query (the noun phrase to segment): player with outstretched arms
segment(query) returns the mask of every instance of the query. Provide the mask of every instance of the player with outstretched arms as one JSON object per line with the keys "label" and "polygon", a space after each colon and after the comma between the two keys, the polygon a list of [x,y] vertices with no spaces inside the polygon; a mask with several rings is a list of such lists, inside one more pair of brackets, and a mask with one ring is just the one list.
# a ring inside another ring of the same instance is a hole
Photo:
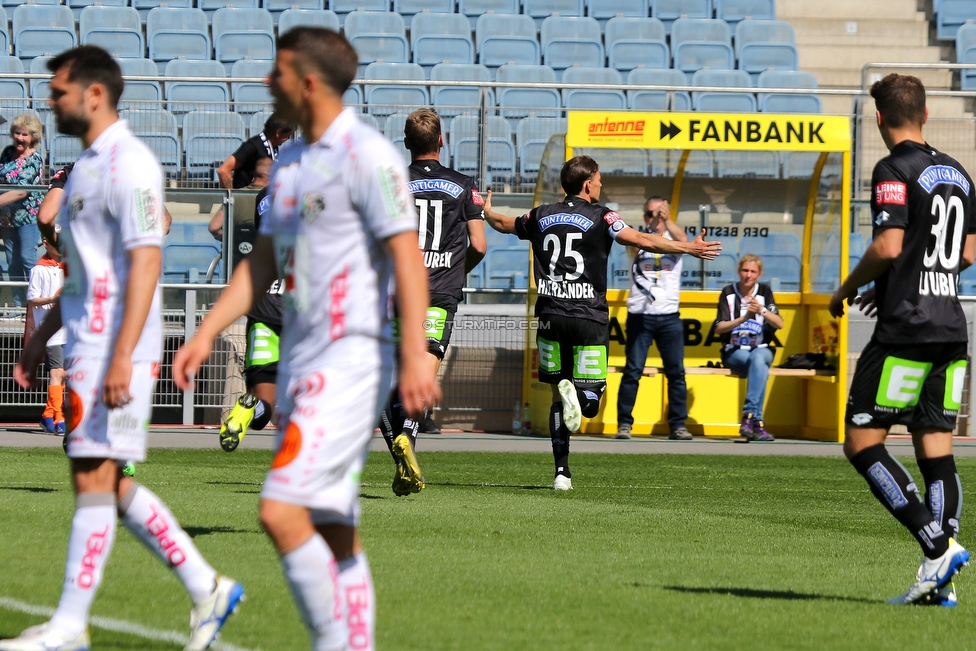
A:
{"label": "player with outstretched arms", "polygon": [[534,273],[538,294],[535,310],[538,320],[539,380],[552,385],[553,403],[550,410],[549,423],[555,467],[554,490],[570,490],[572,486],[569,464],[570,433],[579,431],[582,415],[591,418],[597,415],[606,388],[609,324],[606,294],[607,258],[614,242],[652,252],[688,254],[705,259],[713,259],[721,250],[720,242],[703,242],[704,229],[693,242],[676,241],[629,227],[617,213],[599,204],[602,186],[601,175],[597,163],[588,156],[577,156],[563,164],[559,179],[567,197],[561,202],[539,206],[518,218],[509,218],[492,211],[490,191],[485,204],[486,219],[494,229],[530,241],[533,250]]}
{"label": "player with outstretched arms", "polygon": [[163,237],[163,173],[155,156],[118,117],[117,106],[124,87],[121,70],[110,54],[98,47],[87,45],[63,52],[46,63],[53,74],[50,103],[60,133],[80,137],[85,147],[67,183],[57,221],[64,264],[64,284],[61,295],[28,343],[13,373],[20,386],[30,387],[46,342],[64,324],[67,331],[66,356],[67,449],[76,496],[61,598],[51,621],[28,629],[17,639],[0,641],[1,651],[88,651],[88,614],[113,545],[118,520],[180,579],[194,603],[188,651],[207,649],[244,594],[241,584],[215,573],[159,497],[120,472],[126,460],[144,461],[154,387],[162,352],[161,292],[158,285]]}
{"label": "player with outstretched arms", "polygon": [[261,493],[260,520],[278,552],[285,577],[316,651],[374,648],[375,598],[368,564],[359,539],[359,481],[376,422],[392,388],[396,367],[391,322],[391,280],[395,278],[400,327],[399,387],[406,413],[415,418],[439,397],[435,377],[428,361],[423,322],[428,303],[427,276],[417,244],[417,220],[408,191],[406,168],[392,143],[342,105],[342,96],[357,74],[358,55],[346,39],[334,31],[315,27],[296,27],[278,37],[275,63],[269,81],[276,110],[290,123],[300,126],[304,141],[283,146],[272,170],[270,212],[264,217],[252,252],[238,264],[230,282],[194,336],[174,357],[174,380],[184,388],[211,353],[213,339],[260,300],[277,277],[286,285],[277,384],[279,444]]}
{"label": "player with outstretched arms", "polygon": [[[966,318],[956,294],[959,273],[973,263],[976,246],[975,196],[971,177],[956,160],[926,144],[921,130],[928,117],[923,84],[915,77],[892,74],[872,85],[878,127],[890,154],[875,165],[872,181],[873,239],[862,258],[832,297],[829,309],[834,317],[842,317],[845,301],[878,316],[873,336],[860,356],[850,389],[846,412],[845,454],[879,501],[915,537],[924,555],[914,583],[904,595],[890,599],[888,603],[954,606],[957,601],[952,579],[969,558],[969,552],[957,543],[963,491],[952,453],[952,434],[960,406],[967,364],[968,332]],[[926,491],[924,501],[908,470],[886,451],[885,440],[891,425],[903,424],[909,429]],[[875,287],[858,297],[856,291],[874,281]]]}
{"label": "player with outstretched arms", "polygon": [[[404,144],[411,153],[412,161],[408,168],[410,179],[408,185],[419,215],[419,246],[423,252],[430,290],[430,302],[424,322],[428,345],[428,362],[436,373],[449,345],[458,304],[463,298],[462,290],[467,273],[481,261],[486,251],[484,228],[483,200],[471,178],[440,164],[439,153],[443,143],[440,118],[434,110],[425,108],[412,112],[407,118],[404,130]],[[396,463],[396,470],[392,487],[394,493],[400,496],[418,492],[426,486],[415,456],[415,450],[420,421],[404,414],[398,392],[395,388],[380,420],[380,428]],[[424,417],[430,415],[426,407]]]}

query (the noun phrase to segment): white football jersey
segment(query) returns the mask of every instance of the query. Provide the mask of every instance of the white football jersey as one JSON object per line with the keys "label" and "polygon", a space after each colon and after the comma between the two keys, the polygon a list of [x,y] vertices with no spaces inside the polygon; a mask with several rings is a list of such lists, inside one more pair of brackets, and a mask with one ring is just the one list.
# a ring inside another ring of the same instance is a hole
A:
{"label": "white football jersey", "polygon": [[[130,269],[129,250],[146,246],[163,247],[163,172],[153,152],[130,131],[125,121],[119,120],[104,131],[78,159],[66,184],[58,219],[61,229],[60,240],[65,271],[61,300],[62,320],[68,332],[65,358],[89,357],[104,358],[111,356],[116,335],[122,320],[124,294]],[[152,304],[143,330],[132,356],[132,361],[160,361],[162,345],[161,295],[157,279]]]}
{"label": "white football jersey", "polygon": [[[31,268],[26,297],[28,301],[55,296],[63,285],[63,272],[59,265],[38,264]],[[53,303],[33,307],[33,315],[35,327],[40,327],[53,306]],[[47,346],[53,346],[64,345],[66,341],[65,327],[61,327],[48,341]]]}
{"label": "white football jersey", "polygon": [[417,219],[409,191],[405,164],[393,144],[375,129],[359,121],[352,110],[347,108],[340,114],[316,144],[293,143],[281,149],[272,171],[270,217],[262,220],[259,233],[273,237],[276,262],[285,291],[279,374],[300,376],[321,367],[325,360],[347,359],[355,364],[357,353],[356,338],[364,337],[392,342],[391,324],[393,259],[384,251],[383,240],[399,233],[417,229]]}

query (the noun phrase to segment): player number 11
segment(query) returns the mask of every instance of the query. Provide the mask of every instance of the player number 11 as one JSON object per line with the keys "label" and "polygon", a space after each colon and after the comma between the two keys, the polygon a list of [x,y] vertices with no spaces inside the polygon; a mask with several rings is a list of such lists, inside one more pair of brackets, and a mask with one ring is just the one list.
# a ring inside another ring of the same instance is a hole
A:
{"label": "player number 11", "polygon": [[[431,200],[416,198],[416,204],[419,215],[419,245],[422,250],[439,250],[443,224],[443,201],[439,200]],[[428,222],[428,204],[433,210],[433,227],[432,240],[429,249],[426,245]]]}

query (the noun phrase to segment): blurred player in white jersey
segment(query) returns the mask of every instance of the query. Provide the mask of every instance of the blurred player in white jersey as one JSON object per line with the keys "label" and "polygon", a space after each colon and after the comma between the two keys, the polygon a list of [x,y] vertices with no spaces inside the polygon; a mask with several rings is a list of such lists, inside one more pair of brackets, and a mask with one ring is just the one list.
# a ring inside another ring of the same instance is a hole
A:
{"label": "blurred player in white jersey", "polygon": [[427,275],[418,245],[417,221],[407,184],[407,170],[393,145],[374,129],[359,121],[354,111],[343,108],[341,97],[357,74],[358,56],[346,39],[335,31],[299,26],[278,37],[275,66],[269,80],[276,112],[300,127],[304,140],[282,148],[272,170],[270,213],[262,222],[252,253],[238,264],[230,283],[191,340],[174,358],[174,379],[184,388],[211,351],[213,339],[261,299],[277,276],[286,286],[277,381],[279,445],[262,491],[259,518],[279,552],[285,576],[316,651],[374,649],[375,600],[369,568],[358,538],[360,477],[376,421],[394,382],[395,360],[391,321],[391,279],[396,279],[396,299],[401,325],[399,385],[406,413],[416,418],[439,397],[435,377],[427,358],[427,344],[423,324],[428,302]]}
{"label": "blurred player in white jersey", "polygon": [[80,137],[85,147],[66,186],[58,220],[64,266],[64,286],[60,297],[29,342],[13,373],[20,386],[30,387],[47,341],[64,324],[67,331],[67,449],[77,498],[69,541],[64,582],[59,605],[50,621],[28,629],[18,638],[0,642],[2,651],[76,651],[89,649],[88,614],[113,545],[118,519],[181,580],[195,604],[191,614],[191,637],[186,649],[207,649],[244,594],[241,584],[220,575],[206,562],[159,497],[130,478],[122,479],[120,466],[128,459],[144,461],[153,390],[162,349],[159,278],[163,235],[163,174],[157,159],[118,116],[117,105],[124,86],[119,66],[105,50],[94,46],[81,46],[54,57],[47,65],[53,74],[50,103],[60,133]]}

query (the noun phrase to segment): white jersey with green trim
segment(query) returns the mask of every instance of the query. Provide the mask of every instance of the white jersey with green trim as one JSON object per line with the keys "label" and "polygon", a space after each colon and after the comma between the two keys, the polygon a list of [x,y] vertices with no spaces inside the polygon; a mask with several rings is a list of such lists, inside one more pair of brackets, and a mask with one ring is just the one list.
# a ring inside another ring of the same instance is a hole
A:
{"label": "white jersey with green trim", "polygon": [[[64,263],[64,282],[60,302],[63,323],[67,330],[66,358],[88,357],[109,358],[123,317],[125,292],[131,266],[129,250],[148,246],[161,248],[163,243],[163,172],[153,152],[130,131],[125,121],[119,120],[107,128],[78,159],[66,184],[57,222],[62,227],[59,239]],[[161,293],[157,281],[146,322],[132,356],[132,361],[160,361],[162,349]]]}
{"label": "white jersey with green trim", "polygon": [[363,337],[392,342],[391,328],[393,260],[386,251],[382,241],[402,232],[417,230],[417,217],[407,185],[407,169],[393,144],[373,128],[359,121],[351,109],[344,109],[317,143],[294,143],[282,148],[272,170],[270,214],[262,220],[259,233],[273,237],[276,262],[285,290],[279,376],[289,373],[299,376],[321,367],[327,353],[356,361],[356,343],[350,349],[342,345]]}

